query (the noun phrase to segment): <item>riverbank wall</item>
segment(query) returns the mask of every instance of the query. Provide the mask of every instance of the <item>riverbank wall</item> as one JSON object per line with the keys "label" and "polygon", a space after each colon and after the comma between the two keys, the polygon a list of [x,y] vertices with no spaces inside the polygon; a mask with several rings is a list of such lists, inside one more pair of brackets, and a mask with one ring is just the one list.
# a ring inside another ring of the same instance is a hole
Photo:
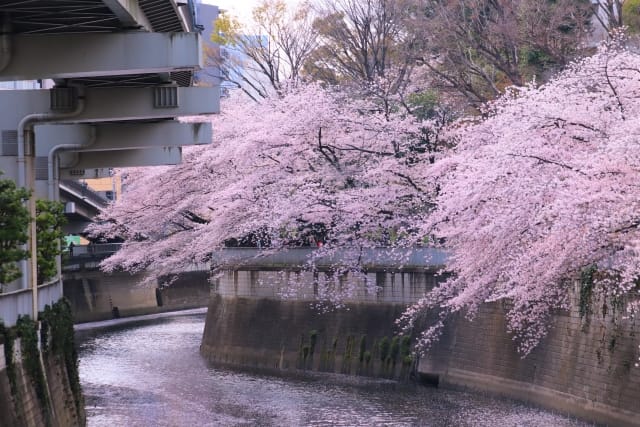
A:
{"label": "riverbank wall", "polygon": [[73,347],[73,329],[67,303],[61,302],[48,312],[50,321],[56,318],[56,323],[49,326],[46,321],[37,323],[25,318],[21,319],[16,327],[0,330],[0,426],[15,427],[72,427],[83,426],[87,423],[77,369],[77,356]]}
{"label": "riverbank wall", "polygon": [[392,320],[403,311],[403,306],[398,304],[349,304],[342,310],[320,313],[306,301],[281,301],[264,298],[228,298],[217,295],[212,297],[208,310],[205,329],[200,353],[215,364],[238,368],[248,368],[269,371],[304,371],[325,372],[395,379],[409,379],[413,361],[409,356],[407,344],[401,350],[402,340],[394,334]]}
{"label": "riverbank wall", "polygon": [[[314,274],[300,271],[256,270],[225,271],[215,279],[201,347],[201,354],[213,363],[237,368],[261,369],[271,371],[310,371],[336,373],[394,379],[409,379],[415,362],[410,353],[410,338],[397,335],[394,321],[404,310],[408,301],[415,300],[439,280],[431,273],[423,271],[390,273],[381,271],[368,273],[363,277],[349,279],[345,276],[341,283],[346,287],[349,280],[356,282],[354,294],[347,298],[345,307],[335,310],[326,310],[313,304],[314,282],[331,279],[330,274],[321,272]],[[280,291],[293,281],[300,285],[294,299],[283,299]],[[378,291],[370,293],[368,284],[377,286]]]}
{"label": "riverbank wall", "polygon": [[107,274],[94,269],[89,271],[66,272],[64,276],[64,296],[70,301],[75,321],[80,323],[104,320],[121,317],[126,317],[203,307],[207,306],[210,295],[209,275],[207,271],[199,271],[183,272],[173,277],[169,286],[162,283],[146,284],[147,280],[145,274],[131,274],[124,272],[119,272]]}
{"label": "riverbank wall", "polygon": [[624,303],[597,294],[597,290],[585,291],[581,284],[576,284],[572,309],[552,315],[550,333],[531,354],[524,358],[516,351],[516,344],[506,330],[507,303],[494,303],[483,306],[472,322],[462,316],[454,317],[447,325],[440,342],[419,360],[414,360],[401,349],[403,338],[397,336],[393,356],[387,345],[396,337],[395,320],[411,300],[416,299],[437,282],[430,272],[371,273],[367,276],[382,288],[376,295],[364,291],[342,310],[323,313],[311,306],[312,283],[318,277],[307,277],[308,297],[287,299],[265,283],[290,282],[288,275],[305,273],[248,270],[227,272],[217,279],[209,306],[201,350],[204,357],[217,364],[270,371],[295,370],[320,371],[401,379],[415,376],[439,387],[486,391],[521,400],[587,420],[613,426],[640,426],[640,407],[636,404],[640,391],[640,369],[637,365],[640,327],[635,320],[624,315]]}
{"label": "riverbank wall", "polygon": [[575,284],[574,297],[570,310],[557,312],[552,317],[549,333],[529,355],[523,358],[517,351],[516,344],[506,330],[507,304],[494,302],[481,307],[475,319],[470,321],[459,315],[447,325],[440,341],[420,361],[418,368],[420,374],[439,382],[440,386],[487,391],[529,402],[588,420],[612,426],[640,426],[640,408],[637,401],[640,396],[640,367],[638,367],[640,324],[625,311],[625,303],[594,293],[585,300],[585,290],[581,284]]}

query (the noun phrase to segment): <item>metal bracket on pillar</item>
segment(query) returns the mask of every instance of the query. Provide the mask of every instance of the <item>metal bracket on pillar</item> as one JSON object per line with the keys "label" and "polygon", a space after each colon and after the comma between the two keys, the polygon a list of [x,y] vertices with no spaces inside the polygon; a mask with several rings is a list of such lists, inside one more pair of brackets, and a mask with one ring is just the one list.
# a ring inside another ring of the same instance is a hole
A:
{"label": "metal bracket on pillar", "polygon": [[55,112],[65,112],[72,111],[76,108],[77,102],[77,98],[76,89],[73,87],[55,87],[50,90],[50,109]]}

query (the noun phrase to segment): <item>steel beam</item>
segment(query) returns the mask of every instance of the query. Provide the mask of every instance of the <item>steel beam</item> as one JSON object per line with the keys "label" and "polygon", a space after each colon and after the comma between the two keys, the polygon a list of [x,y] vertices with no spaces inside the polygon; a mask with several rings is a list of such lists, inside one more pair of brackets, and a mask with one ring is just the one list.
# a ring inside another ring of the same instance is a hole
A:
{"label": "steel beam", "polygon": [[[154,94],[157,89],[152,87],[140,88],[85,88],[85,109],[75,117],[57,121],[57,123],[83,123],[109,121],[147,120],[162,119],[171,119],[175,117],[219,113],[220,109],[219,97],[220,93],[219,87],[177,87],[177,106],[172,108],[162,108],[154,106]],[[13,90],[9,91],[0,91],[0,130],[16,130],[18,124],[23,117],[33,113],[45,113],[50,112],[50,90]]]}
{"label": "steel beam", "polygon": [[16,35],[13,39],[13,54],[9,63],[0,73],[0,80],[27,80],[49,78],[74,78],[169,72],[202,67],[203,61],[200,46],[201,41],[199,33],[166,33],[126,32],[124,33],[95,33],[43,35]]}
{"label": "steel beam", "polygon": [[92,127],[95,133],[95,140],[89,145],[68,150],[76,152],[101,151],[112,151],[174,146],[209,144],[212,139],[212,130],[211,123],[182,123],[175,121],[167,121],[154,123],[103,123],[94,125],[80,124],[42,125],[35,127],[36,143],[36,157],[47,156],[52,148],[63,144],[86,145],[92,138]]}
{"label": "steel beam", "polygon": [[73,180],[92,179],[107,178],[112,176],[113,172],[111,168],[92,168],[88,169],[63,169],[59,172],[61,180]]}
{"label": "steel beam", "polygon": [[151,32],[153,29],[149,21],[140,7],[138,0],[101,0],[118,18],[124,27],[131,27],[129,28],[142,27]]}
{"label": "steel beam", "polygon": [[153,147],[155,148],[110,151],[104,152],[61,153],[60,157],[61,173],[61,178],[64,179],[68,172],[72,177],[75,171],[79,171],[98,168],[117,167],[155,166],[164,165],[175,165],[181,163],[181,151],[180,147]]}

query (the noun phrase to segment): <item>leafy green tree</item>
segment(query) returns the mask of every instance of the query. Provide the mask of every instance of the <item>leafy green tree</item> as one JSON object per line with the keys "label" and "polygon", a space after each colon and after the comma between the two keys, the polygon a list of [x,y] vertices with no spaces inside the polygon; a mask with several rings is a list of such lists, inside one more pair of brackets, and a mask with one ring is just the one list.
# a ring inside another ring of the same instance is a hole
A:
{"label": "leafy green tree", "polygon": [[622,18],[624,25],[628,27],[628,31],[633,34],[637,34],[640,33],[640,0],[626,0],[622,5]]}
{"label": "leafy green tree", "polygon": [[28,234],[29,214],[24,202],[29,199],[29,192],[23,188],[18,188],[12,180],[2,179],[0,182],[0,292],[3,284],[7,284],[20,277],[21,275],[17,262],[27,258],[29,253],[20,247],[28,242]]}
{"label": "leafy green tree", "polygon": [[550,0],[540,1],[518,0],[434,0],[428,3],[421,18],[415,20],[413,31],[420,35],[427,48],[423,62],[433,79],[435,88],[444,93],[461,96],[464,103],[476,107],[501,95],[508,86],[522,86],[533,78],[544,79],[584,52],[583,48],[592,28],[590,24],[594,11],[590,0]]}
{"label": "leafy green tree", "polygon": [[411,93],[405,97],[406,108],[413,116],[422,121],[432,119],[438,116],[439,100],[438,93],[434,90],[428,89],[423,91]]}
{"label": "leafy green tree", "polygon": [[56,257],[61,254],[61,247],[60,242],[64,235],[62,227],[66,222],[62,203],[48,200],[37,200],[36,205],[37,250],[37,274],[39,285],[57,274]]}

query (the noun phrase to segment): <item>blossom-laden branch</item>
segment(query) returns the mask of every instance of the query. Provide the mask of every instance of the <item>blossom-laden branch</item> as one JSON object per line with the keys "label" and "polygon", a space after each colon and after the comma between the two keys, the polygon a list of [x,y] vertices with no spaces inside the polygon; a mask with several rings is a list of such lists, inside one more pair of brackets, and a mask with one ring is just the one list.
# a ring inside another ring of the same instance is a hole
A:
{"label": "blossom-laden branch", "polygon": [[[423,239],[410,230],[407,219],[425,215],[433,207],[422,202],[429,198],[429,186],[419,184],[422,171],[418,160],[430,154],[413,152],[422,131],[430,122],[421,123],[400,113],[389,115],[368,101],[355,100],[310,83],[257,104],[238,95],[224,101],[222,115],[214,117],[215,139],[211,145],[185,148],[183,163],[173,168],[132,170],[124,196],[102,215],[103,224],[93,226],[94,231],[125,239],[123,249],[102,264],[105,269],[146,267],[158,275],[176,271],[192,260],[206,260],[229,241],[259,242],[275,250],[286,247],[301,236],[300,227],[322,228],[322,239],[326,248],[369,247],[389,243],[389,236],[399,235],[392,243],[410,245]],[[405,161],[409,154],[415,161]]]}
{"label": "blossom-laden branch", "polygon": [[636,71],[640,66],[640,55],[621,49],[604,49],[593,56],[575,64],[549,83],[540,87],[526,87],[491,104],[484,120],[458,124],[451,130],[459,144],[425,172],[424,180],[437,182],[440,188],[433,213],[422,226],[423,234],[436,236],[451,253],[447,268],[452,275],[423,300],[405,313],[400,322],[406,331],[418,325],[421,315],[434,310],[442,315],[419,339],[424,350],[435,342],[448,315],[462,311],[472,318],[480,304],[490,301],[508,300],[508,329],[513,335],[522,354],[527,355],[547,333],[551,311],[567,307],[572,284],[584,269],[594,266],[615,279],[601,283],[605,292],[619,296],[630,293],[640,275],[640,229],[637,222],[640,209],[640,151],[638,145],[640,122],[627,119],[640,114],[640,77]]}

